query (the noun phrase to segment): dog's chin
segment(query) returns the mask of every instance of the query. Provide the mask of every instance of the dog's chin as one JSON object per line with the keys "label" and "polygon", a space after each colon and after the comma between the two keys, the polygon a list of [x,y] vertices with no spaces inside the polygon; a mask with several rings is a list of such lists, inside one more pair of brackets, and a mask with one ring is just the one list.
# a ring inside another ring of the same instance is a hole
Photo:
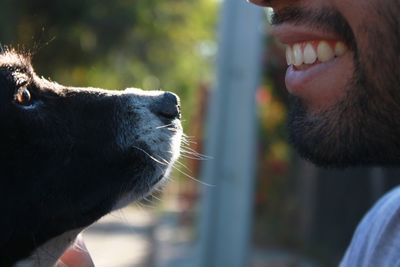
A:
{"label": "dog's chin", "polygon": [[163,186],[168,180],[169,175],[171,167],[172,166],[168,166],[168,167],[165,171],[160,174],[159,173],[152,175],[152,177],[148,180],[152,182],[150,182],[143,191],[140,192],[134,191],[126,193],[118,198],[115,204],[112,208],[112,212],[113,211],[123,208],[136,201],[139,201],[148,196],[152,194],[153,191],[159,188],[163,187]]}

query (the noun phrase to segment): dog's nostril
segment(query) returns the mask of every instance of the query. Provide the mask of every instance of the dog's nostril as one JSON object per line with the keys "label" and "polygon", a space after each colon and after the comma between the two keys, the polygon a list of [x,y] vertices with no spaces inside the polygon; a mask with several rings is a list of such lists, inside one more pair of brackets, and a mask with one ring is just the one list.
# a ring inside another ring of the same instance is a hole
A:
{"label": "dog's nostril", "polygon": [[152,106],[152,110],[155,114],[171,120],[176,119],[180,119],[181,115],[180,106],[180,102],[179,98],[176,94],[169,92],[165,92],[164,94],[160,96],[160,98],[155,101]]}

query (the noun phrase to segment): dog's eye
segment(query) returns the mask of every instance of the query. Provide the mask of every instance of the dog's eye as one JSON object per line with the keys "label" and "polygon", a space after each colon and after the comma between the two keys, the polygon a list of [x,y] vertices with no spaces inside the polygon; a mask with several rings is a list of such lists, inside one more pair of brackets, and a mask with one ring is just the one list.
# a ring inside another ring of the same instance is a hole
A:
{"label": "dog's eye", "polygon": [[18,104],[26,106],[26,105],[30,105],[32,98],[30,91],[27,88],[23,87],[18,92],[15,99]]}

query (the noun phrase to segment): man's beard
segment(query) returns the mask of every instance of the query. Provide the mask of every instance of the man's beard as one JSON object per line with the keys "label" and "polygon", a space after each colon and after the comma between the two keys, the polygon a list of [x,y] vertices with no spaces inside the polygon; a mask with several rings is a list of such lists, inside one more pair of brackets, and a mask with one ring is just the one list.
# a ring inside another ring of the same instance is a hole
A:
{"label": "man's beard", "polygon": [[[292,97],[292,105],[289,114],[289,133],[291,142],[303,157],[325,167],[345,167],[357,165],[400,165],[400,74],[399,61],[400,31],[398,26],[400,22],[398,16],[400,9],[399,4],[392,0],[393,4],[381,4],[371,16],[376,16],[379,24],[369,22],[367,17],[364,31],[368,35],[367,44],[361,48],[356,43],[350,28],[341,16],[332,12],[319,12],[319,19],[335,20],[336,32],[341,34],[354,53],[354,65],[355,71],[352,79],[347,86],[345,97],[333,106],[314,114],[307,113],[307,108],[299,98]],[[318,18],[314,16],[315,23]]]}

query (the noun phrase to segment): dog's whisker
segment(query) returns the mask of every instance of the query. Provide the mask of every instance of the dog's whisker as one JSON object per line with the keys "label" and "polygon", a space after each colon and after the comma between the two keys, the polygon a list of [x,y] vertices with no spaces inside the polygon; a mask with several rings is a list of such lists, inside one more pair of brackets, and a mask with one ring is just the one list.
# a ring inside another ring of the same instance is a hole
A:
{"label": "dog's whisker", "polygon": [[187,140],[182,139],[182,144],[185,145],[189,146],[193,144],[197,145],[195,144],[198,144],[196,142],[192,142]]}
{"label": "dog's whisker", "polygon": [[151,159],[160,164],[164,165],[168,165],[168,162],[164,163],[160,161],[153,156],[149,153],[145,151],[145,150],[141,148],[136,146],[132,146],[132,147],[137,149],[141,151],[151,158]]}
{"label": "dog's whisker", "polygon": [[191,148],[190,147],[186,147],[182,146],[180,151],[181,151],[182,156],[193,159],[198,160],[209,160],[214,159],[210,156],[207,156],[203,154],[199,153]]}
{"label": "dog's whisker", "polygon": [[181,152],[182,157],[195,160],[204,161],[212,159],[211,157],[206,156],[199,154],[195,154],[189,151],[182,151],[182,154]]}
{"label": "dog's whisker", "polygon": [[[155,191],[161,193],[164,191],[160,188],[156,188]],[[169,177],[169,179],[170,179],[170,178]]]}
{"label": "dog's whisker", "polygon": [[114,218],[118,219],[123,222],[128,222],[128,220],[125,213],[123,209],[118,209],[120,210],[117,210],[111,213],[110,215]]}
{"label": "dog's whisker", "polygon": [[182,154],[182,157],[188,159],[202,161],[206,160],[208,159],[203,159],[196,156],[194,156]]}
{"label": "dog's whisker", "polygon": [[183,134],[183,140],[184,138],[187,142],[188,141],[192,143],[197,143],[191,139],[195,139],[197,137],[193,136],[190,136],[184,133]]}
{"label": "dog's whisker", "polygon": [[175,161],[177,162],[175,163],[179,165],[187,171],[190,172],[191,170],[183,163],[179,161]]}
{"label": "dog's whisker", "polygon": [[[184,171],[180,169],[176,166],[173,165],[173,168],[185,176],[197,182],[206,186],[214,187],[216,185],[209,184],[201,181],[197,179],[191,175]],[[178,161],[175,163],[178,164],[183,168],[190,172],[190,170],[182,163]],[[160,157],[160,159],[166,162],[167,162],[166,160]]]}
{"label": "dog's whisker", "polygon": [[168,130],[172,132],[178,132],[178,131],[175,127],[171,127],[169,128],[165,128]]}
{"label": "dog's whisker", "polygon": [[[155,208],[153,207],[157,204],[153,201],[155,200],[149,199],[149,197],[147,196],[142,198],[144,199],[143,200],[149,204],[150,205],[144,205],[149,208]],[[143,202],[144,201],[140,202],[143,203]]]}
{"label": "dog's whisker", "polygon": [[167,128],[172,126],[175,124],[171,123],[170,124],[164,125],[157,127],[155,128],[158,129]]}
{"label": "dog's whisker", "polygon": [[[160,160],[163,162],[165,162],[163,163],[169,165],[169,162],[167,160],[160,156],[157,157],[159,157],[159,161]],[[164,152],[166,152],[165,150]]]}
{"label": "dog's whisker", "polygon": [[190,146],[190,144],[183,140],[181,142],[181,146]]}
{"label": "dog's whisker", "polygon": [[139,211],[145,211],[146,209],[141,202],[135,202],[134,206],[138,208],[139,209],[141,210]]}
{"label": "dog's whisker", "polygon": [[193,145],[197,145],[199,144],[195,141],[191,141],[193,140],[183,138],[182,140],[182,144],[187,146],[190,147]]}
{"label": "dog's whisker", "polygon": [[189,136],[185,134],[183,134],[182,137],[183,141],[188,142],[195,143],[195,141],[191,140],[196,138],[193,136]]}
{"label": "dog's whisker", "polygon": [[[151,200],[149,200],[147,196],[142,196],[141,200],[136,202],[135,203],[135,207],[139,208],[141,211],[145,211],[152,210],[154,209],[154,205]],[[144,203],[146,202],[151,202],[148,204]]]}
{"label": "dog's whisker", "polygon": [[205,186],[211,187],[215,187],[217,185],[210,184],[202,181],[188,174],[175,166],[173,166],[174,169],[182,174],[188,178],[197,182]]}
{"label": "dog's whisker", "polygon": [[149,202],[149,200],[144,198],[143,197],[140,203],[141,206],[145,209],[151,209],[155,206],[153,206],[151,202],[150,205],[148,204],[143,203],[146,201]]}
{"label": "dog's whisker", "polygon": [[160,202],[163,200],[161,199],[153,194],[152,193],[151,197],[156,200]]}

